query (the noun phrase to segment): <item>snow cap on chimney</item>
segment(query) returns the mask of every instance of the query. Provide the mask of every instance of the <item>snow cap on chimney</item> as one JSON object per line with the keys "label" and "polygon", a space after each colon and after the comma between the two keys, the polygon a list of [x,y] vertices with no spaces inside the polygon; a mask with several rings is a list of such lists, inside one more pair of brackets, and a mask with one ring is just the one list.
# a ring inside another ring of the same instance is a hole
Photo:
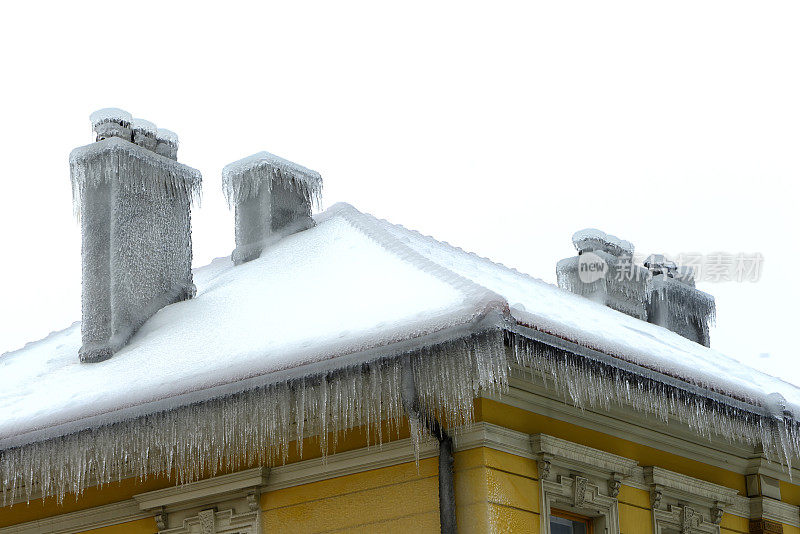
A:
{"label": "snow cap on chimney", "polygon": [[133,132],[133,142],[138,145],[151,151],[155,151],[157,143],[156,136],[157,128],[155,124],[144,119],[134,118],[131,124]]}
{"label": "snow cap on chimney", "polygon": [[177,134],[167,129],[161,128],[156,129],[155,137],[157,142],[155,152],[170,159],[177,160],[177,153],[179,142]]}
{"label": "snow cap on chimney", "polygon": [[322,186],[322,179],[319,173],[266,152],[260,152],[225,166],[222,173],[224,193],[229,204],[235,211],[235,226],[236,248],[232,254],[235,264],[247,262],[258,257],[268,244],[286,235],[312,227],[314,223],[311,217],[312,206],[318,205]]}
{"label": "snow cap on chimney", "polygon": [[613,256],[632,255],[634,251],[634,246],[629,241],[623,240],[594,228],[589,228],[575,232],[572,238],[573,244],[580,255],[584,252],[592,252],[601,250],[613,255]]}
{"label": "snow cap on chimney", "polygon": [[130,141],[131,139],[131,124],[132,118],[131,114],[118,108],[104,108],[94,112],[89,116],[94,130],[96,134],[96,142],[110,137],[118,137]]}

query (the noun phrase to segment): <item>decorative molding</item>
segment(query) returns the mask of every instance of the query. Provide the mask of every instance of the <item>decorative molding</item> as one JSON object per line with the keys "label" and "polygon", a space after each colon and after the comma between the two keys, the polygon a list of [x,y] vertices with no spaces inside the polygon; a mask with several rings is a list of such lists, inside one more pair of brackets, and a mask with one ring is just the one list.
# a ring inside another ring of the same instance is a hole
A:
{"label": "decorative molding", "polygon": [[[153,491],[133,496],[141,510],[153,512],[159,532],[163,534],[225,534],[229,533],[244,534],[258,534],[261,528],[261,519],[259,498],[262,488],[267,484],[269,473],[267,468],[259,467],[210,478],[187,484]],[[220,512],[217,509],[222,507],[222,503],[226,504],[226,509]]]}
{"label": "decorative molding", "polygon": [[550,514],[552,509],[564,510],[574,512],[592,518],[595,531],[610,534],[619,534],[619,523],[617,499],[603,494],[600,487],[592,483],[585,477],[578,475],[558,475],[555,480],[540,479],[540,499],[542,514],[540,514],[540,528],[543,534],[550,534]]}
{"label": "decorative molding", "polygon": [[791,483],[800,478],[800,469],[792,466],[790,475],[789,469],[777,462],[767,460],[760,449],[732,443],[722,438],[712,442],[699,436],[686,425],[676,420],[670,420],[669,427],[653,424],[653,419],[628,408],[612,406],[607,410],[580,408],[565,402],[564,398],[545,386],[540,376],[532,376],[529,370],[512,365],[509,381],[509,390],[501,395],[481,394],[486,398],[536,413],[546,413],[549,417],[607,434],[625,435],[625,439],[663,451],[741,474],[748,474],[759,468],[761,473]]}
{"label": "decorative molding", "polygon": [[694,501],[706,504],[712,504],[718,502],[726,506],[730,506],[738,492],[737,490],[691,477],[653,466],[648,466],[643,468],[645,483],[655,488],[661,488],[670,495],[688,502]]}
{"label": "decorative molding", "polygon": [[737,494],[737,490],[708,482],[653,466],[643,467],[644,480],[650,487],[652,512],[655,530],[657,534],[665,530],[677,530],[683,534],[698,533],[718,534],[721,520],[725,511],[731,507]]}
{"label": "decorative molding", "polygon": [[150,512],[142,511],[135,500],[131,499],[120,502],[70,513],[62,514],[44,519],[28,522],[0,529],[1,534],[40,534],[44,532],[55,534],[76,534],[91,529],[104,527],[148,518],[154,516]]}
{"label": "decorative molding", "polygon": [[608,495],[614,498],[617,498],[622,485],[623,475],[614,471],[608,481]]}
{"label": "decorative molding", "polygon": [[535,434],[530,437],[530,449],[539,460],[552,462],[553,458],[557,458],[560,465],[576,470],[589,472],[609,480],[620,481],[632,474],[638,463],[634,460],[579,444],[544,434]]}
{"label": "decorative molding", "polygon": [[261,534],[260,511],[249,511],[237,514],[232,508],[221,511],[212,508],[199,511],[196,515],[184,519],[179,527],[161,530],[159,534]]}
{"label": "decorative molding", "polygon": [[538,462],[541,506],[540,529],[545,534],[550,534],[550,511],[554,508],[574,512],[592,518],[596,532],[607,534],[619,534],[619,526],[617,498],[623,479],[631,474],[637,465],[636,461],[544,434],[537,434],[530,437],[530,447]]}
{"label": "decorative molding", "polygon": [[750,517],[755,520],[760,519],[781,523],[796,527],[800,527],[800,512],[797,507],[790,504],[767,497],[756,497],[750,499]]}
{"label": "decorative molding", "polygon": [[719,534],[720,530],[719,525],[708,521],[698,512],[689,506],[683,505],[669,505],[666,510],[656,509],[653,510],[654,527],[656,534],[677,531],[683,534]]}
{"label": "decorative molding", "polygon": [[165,530],[167,527],[167,514],[165,508],[163,505],[155,515],[155,520],[158,530]]}
{"label": "decorative molding", "polygon": [[[201,534],[216,534],[216,524],[215,515],[216,511],[213,509],[198,511],[197,518],[199,523]],[[183,523],[188,525],[188,520]],[[185,528],[180,530],[189,530]]]}
{"label": "decorative molding", "polygon": [[217,500],[221,497],[229,495],[234,497],[238,494],[244,495],[267,484],[269,473],[267,468],[259,467],[201,480],[196,482],[186,484],[140,494],[133,496],[141,510],[152,510],[157,509],[171,511],[177,509],[200,505]]}

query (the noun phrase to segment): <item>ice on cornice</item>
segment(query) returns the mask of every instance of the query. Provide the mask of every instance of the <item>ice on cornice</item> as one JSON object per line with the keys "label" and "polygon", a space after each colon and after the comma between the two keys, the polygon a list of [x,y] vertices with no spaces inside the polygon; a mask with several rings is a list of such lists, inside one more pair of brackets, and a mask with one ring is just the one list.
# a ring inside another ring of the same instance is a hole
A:
{"label": "ice on cornice", "polygon": [[129,124],[133,121],[132,115],[128,112],[118,108],[103,108],[90,114],[90,120],[93,126],[93,127],[108,122],[126,123]]}
{"label": "ice on cornice", "polygon": [[314,205],[318,205],[322,187],[322,179],[319,173],[264,151],[263,151],[226,165],[222,170],[223,191],[230,206],[256,196],[262,187],[271,187],[271,179],[278,179],[289,189],[299,193]]}
{"label": "ice on cornice", "polygon": [[131,122],[131,129],[141,131],[153,136],[157,136],[156,135],[158,129],[155,124],[147,120],[138,118],[134,118]]}
{"label": "ice on cornice", "polygon": [[632,255],[634,251],[634,247],[632,243],[594,228],[587,228],[574,233],[572,239],[575,248],[580,252],[602,250],[615,256],[626,255]]}
{"label": "ice on cornice", "polygon": [[179,144],[179,139],[178,135],[174,132],[170,130],[163,128],[158,128],[155,133],[156,138],[160,141],[164,141],[177,147]]}
{"label": "ice on cornice", "polygon": [[153,195],[157,200],[164,200],[176,194],[182,195],[194,201],[199,199],[202,181],[202,176],[199,170],[187,166],[123,139],[112,137],[73,150],[69,157],[71,172],[74,211],[79,218],[81,202],[88,180],[109,183],[118,179],[123,188]]}

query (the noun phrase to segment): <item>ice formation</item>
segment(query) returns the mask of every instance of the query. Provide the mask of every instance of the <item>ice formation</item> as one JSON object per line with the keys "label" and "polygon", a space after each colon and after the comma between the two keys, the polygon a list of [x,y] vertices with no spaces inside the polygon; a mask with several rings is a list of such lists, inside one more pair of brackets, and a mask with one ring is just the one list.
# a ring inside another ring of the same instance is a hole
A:
{"label": "ice formation", "polygon": [[312,205],[318,205],[322,184],[321,176],[316,172],[266,152],[260,152],[226,166],[223,170],[223,190],[230,206],[235,209],[235,225],[236,247],[233,256],[235,263],[247,262],[259,256],[267,244],[291,233],[309,228],[313,223],[311,217]]}
{"label": "ice formation", "polygon": [[287,189],[296,191],[312,204],[318,205],[322,187],[322,178],[317,172],[264,151],[263,151],[226,165],[223,169],[222,175],[223,183],[223,191],[230,206],[234,207],[237,203],[256,197],[262,188],[271,188],[275,182],[283,184]]}
{"label": "ice formation", "polygon": [[[710,344],[709,327],[715,320],[715,302],[712,296],[694,288],[693,272],[686,268],[680,268],[660,255],[651,255],[641,266],[635,263],[632,255],[635,247],[628,242],[595,229],[584,229],[573,234],[573,243],[580,254],[576,257],[568,258],[559,261],[556,268],[557,279],[559,287],[631,316],[665,327],[687,338],[706,346]],[[586,266],[592,262],[602,266],[605,270],[598,276],[587,276]]]}
{"label": "ice formation", "polygon": [[[603,409],[615,405],[630,407],[666,421],[682,421],[703,436],[762,447],[766,453],[789,464],[800,452],[796,414],[800,414],[800,389],[756,371],[666,329],[623,314],[510,269],[340,204],[315,217],[318,226],[281,240],[254,261],[235,267],[224,259],[196,272],[197,298],[166,307],[149,320],[120,353],[106,362],[89,366],[75,363],[73,353],[80,341],[75,327],[18,351],[0,356],[0,411],[9,415],[0,421],[0,484],[5,502],[48,494],[62,499],[91,486],[130,477],[175,472],[179,483],[243,465],[282,463],[297,436],[316,436],[325,452],[335,452],[337,432],[366,426],[373,444],[394,437],[382,432],[382,420],[395,433],[405,416],[399,391],[402,366],[410,362],[423,409],[454,429],[473,419],[473,398],[479,394],[500,395],[508,387],[510,376],[535,377],[579,407]],[[420,440],[422,424],[411,434]]]}
{"label": "ice formation", "polygon": [[594,228],[589,228],[578,231],[573,234],[572,240],[575,247],[579,252],[602,250],[615,256],[632,255],[634,251],[634,245],[628,241],[623,240]]}
{"label": "ice formation", "polygon": [[[405,417],[400,392],[401,367],[410,360],[424,414],[435,414],[456,427],[472,420],[473,399],[480,390],[499,393],[507,382],[507,370],[501,336],[487,332],[388,358],[317,375],[277,383],[216,399],[19,447],[0,452],[0,476],[4,505],[20,498],[28,500],[34,495],[55,496],[60,503],[68,492],[80,494],[85,487],[128,478],[175,473],[177,484],[193,481],[206,475],[254,464],[271,465],[286,461],[292,441],[297,440],[298,451],[302,456],[302,436],[318,436],[323,454],[335,450],[339,433],[365,426],[368,440],[376,444],[397,435]],[[423,438],[419,426],[411,435],[416,441]],[[388,434],[384,434],[383,423],[388,423]]]}
{"label": "ice formation", "polygon": [[777,392],[769,393],[758,402],[750,398],[740,399],[708,390],[704,391],[687,383],[650,373],[645,369],[628,366],[624,362],[600,354],[598,358],[587,357],[587,350],[578,355],[569,351],[530,339],[522,328],[509,335],[516,362],[525,372],[534,372],[569,401],[580,407],[607,409],[612,406],[631,407],[638,411],[656,416],[665,424],[673,420],[681,421],[700,435],[709,439],[721,438],[731,443],[740,443],[762,448],[767,458],[778,460],[790,466],[800,453],[800,427],[792,412],[787,410],[787,400]]}
{"label": "ice formation", "polygon": [[[98,142],[74,150],[69,154],[74,206],[80,220],[82,235],[82,318],[83,346],[80,352],[82,361],[99,361],[109,357],[126,343],[131,336],[155,311],[168,304],[191,297],[194,292],[191,271],[191,244],[190,213],[192,200],[199,194],[201,179],[199,171],[176,162],[177,140],[171,132],[162,134],[162,144],[157,141],[155,124],[137,119],[131,122],[133,143],[128,139],[127,114],[115,109],[96,112],[91,118],[98,136]],[[161,155],[155,152],[160,145]]]}
{"label": "ice formation", "polygon": [[104,108],[91,113],[90,118],[93,128],[108,122],[121,123],[129,126],[133,119],[131,114],[129,112],[116,108]]}

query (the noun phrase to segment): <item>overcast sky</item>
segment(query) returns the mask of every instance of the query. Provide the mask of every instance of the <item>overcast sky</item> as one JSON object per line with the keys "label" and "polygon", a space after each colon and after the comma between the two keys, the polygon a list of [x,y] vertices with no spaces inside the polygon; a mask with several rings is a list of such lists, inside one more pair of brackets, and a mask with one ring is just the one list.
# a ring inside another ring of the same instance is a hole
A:
{"label": "overcast sky", "polygon": [[633,242],[640,253],[761,253],[764,259],[759,282],[699,283],[717,298],[718,326],[712,330],[712,347],[789,380],[800,367],[795,341],[798,288],[798,183],[800,179],[800,9],[796,2],[680,2],[398,3],[282,2],[278,5],[218,3],[211,10],[197,3],[162,2],[18,3],[3,7],[0,35],[2,49],[0,215],[0,353],[70,325],[80,317],[80,232],[72,214],[67,157],[71,149],[93,141],[88,114],[98,108],[116,106],[180,134],[179,160],[203,171],[203,204],[192,213],[195,267],[233,249],[233,221],[221,194],[221,168],[229,162],[264,149],[321,172],[325,184],[323,207],[341,201],[555,283],[556,260],[575,254],[570,237],[578,229],[594,226]]}

